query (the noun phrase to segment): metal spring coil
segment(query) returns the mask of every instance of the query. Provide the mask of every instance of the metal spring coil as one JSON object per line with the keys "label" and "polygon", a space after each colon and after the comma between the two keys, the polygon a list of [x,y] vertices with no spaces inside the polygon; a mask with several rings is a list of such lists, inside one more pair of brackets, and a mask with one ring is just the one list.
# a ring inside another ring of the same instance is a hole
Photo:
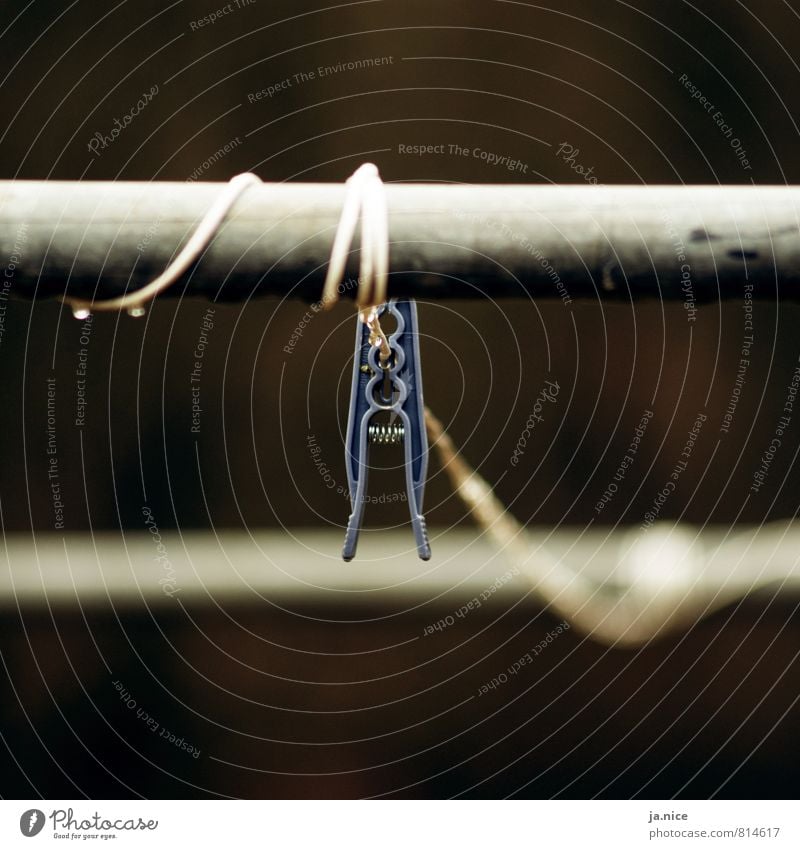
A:
{"label": "metal spring coil", "polygon": [[386,444],[395,444],[402,443],[404,438],[404,428],[403,424],[393,424],[389,425],[377,424],[371,424],[368,428],[368,438],[371,443]]}

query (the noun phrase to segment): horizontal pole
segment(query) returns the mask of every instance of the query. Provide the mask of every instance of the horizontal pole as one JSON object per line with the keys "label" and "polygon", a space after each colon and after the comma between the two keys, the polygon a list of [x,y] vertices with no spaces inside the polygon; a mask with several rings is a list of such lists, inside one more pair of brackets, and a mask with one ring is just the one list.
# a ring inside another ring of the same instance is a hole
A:
{"label": "horizontal pole", "polygon": [[[554,298],[563,300],[659,297],[692,303],[741,296],[746,282],[753,285],[753,297],[795,299],[800,291],[800,188],[785,186],[600,186],[388,184],[391,294],[431,300],[480,296]],[[110,297],[139,288],[160,273],[185,242],[224,185],[220,183],[0,181],[0,258],[4,267],[3,289],[24,297],[69,294],[76,297]],[[232,209],[203,258],[172,292],[240,300],[256,295],[295,296],[312,302],[318,299],[344,195],[343,184],[267,183],[249,188]],[[358,242],[351,253],[346,294],[352,295],[358,268]]]}
{"label": "horizontal pole", "polygon": [[[408,544],[407,533],[388,531],[366,534],[359,555],[381,562],[381,570],[332,569],[342,541],[340,532],[327,530],[259,530],[256,535],[236,530],[162,532],[175,578],[167,580],[153,558],[153,540],[149,532],[85,534],[8,534],[0,557],[0,609],[75,608],[112,603],[114,607],[189,604],[263,603],[264,597],[288,606],[330,607],[333,617],[354,606],[415,609],[432,624],[455,613],[478,596],[488,604],[543,606],[595,640],[619,647],[637,645],[697,623],[701,619],[750,595],[774,602],[777,590],[787,605],[797,603],[800,581],[796,565],[800,531],[788,523],[775,523],[731,528],[664,524],[652,527],[646,536],[631,528],[602,529],[528,528],[519,541],[531,554],[528,567],[516,570],[508,549],[496,550],[487,537],[468,530],[435,530],[437,568],[431,571]],[[554,593],[553,569],[570,581]],[[386,550],[399,553],[385,558]]]}

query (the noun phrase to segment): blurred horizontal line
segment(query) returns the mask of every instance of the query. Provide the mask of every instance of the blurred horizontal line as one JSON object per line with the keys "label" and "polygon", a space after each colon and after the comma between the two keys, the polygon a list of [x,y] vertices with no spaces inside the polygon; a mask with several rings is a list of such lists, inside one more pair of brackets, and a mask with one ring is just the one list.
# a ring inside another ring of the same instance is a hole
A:
{"label": "blurred horizontal line", "polygon": [[[4,606],[91,603],[108,599],[116,603],[237,600],[248,601],[293,599],[326,604],[409,602],[425,603],[440,600],[452,606],[477,597],[523,598],[534,590],[531,579],[513,569],[510,562],[472,529],[440,531],[431,528],[432,560],[426,563],[417,558],[410,531],[365,530],[357,559],[346,565],[340,558],[343,533],[331,530],[298,529],[257,531],[185,532],[67,533],[8,534],[0,558],[0,601]],[[797,587],[796,561],[800,555],[800,529],[783,524],[741,529],[722,545],[727,529],[705,529],[700,533],[681,525],[681,533],[698,551],[695,589],[718,586],[746,592],[769,583]],[[557,530],[538,528],[528,531],[532,561],[543,545],[550,558],[566,561],[576,573],[600,585],[618,588],[632,579],[618,570],[637,533],[627,530],[565,528]]]}

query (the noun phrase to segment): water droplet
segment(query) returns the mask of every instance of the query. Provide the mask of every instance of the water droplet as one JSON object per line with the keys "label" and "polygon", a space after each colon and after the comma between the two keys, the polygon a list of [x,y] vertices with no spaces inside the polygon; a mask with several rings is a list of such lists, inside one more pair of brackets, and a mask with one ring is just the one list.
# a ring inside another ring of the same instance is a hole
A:
{"label": "water droplet", "polygon": [[140,318],[146,315],[146,311],[144,307],[139,306],[137,307],[132,307],[127,310],[128,315],[134,318]]}
{"label": "water droplet", "polygon": [[89,309],[83,308],[73,308],[73,317],[78,320],[82,321],[88,318],[91,314]]}

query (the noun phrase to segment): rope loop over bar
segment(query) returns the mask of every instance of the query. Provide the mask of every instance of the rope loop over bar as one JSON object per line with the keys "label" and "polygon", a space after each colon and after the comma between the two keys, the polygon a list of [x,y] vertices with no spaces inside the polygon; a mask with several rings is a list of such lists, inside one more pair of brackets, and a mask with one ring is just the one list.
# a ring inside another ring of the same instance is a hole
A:
{"label": "rope loop over bar", "polygon": [[377,308],[387,301],[389,258],[388,211],[385,189],[377,167],[371,163],[364,163],[346,180],[346,194],[333,244],[321,301],[324,309],[329,310],[338,302],[341,283],[360,214],[361,226],[360,262],[356,303],[361,321],[370,328],[370,345],[380,346],[380,362],[385,368],[392,356],[388,340],[379,322]]}

